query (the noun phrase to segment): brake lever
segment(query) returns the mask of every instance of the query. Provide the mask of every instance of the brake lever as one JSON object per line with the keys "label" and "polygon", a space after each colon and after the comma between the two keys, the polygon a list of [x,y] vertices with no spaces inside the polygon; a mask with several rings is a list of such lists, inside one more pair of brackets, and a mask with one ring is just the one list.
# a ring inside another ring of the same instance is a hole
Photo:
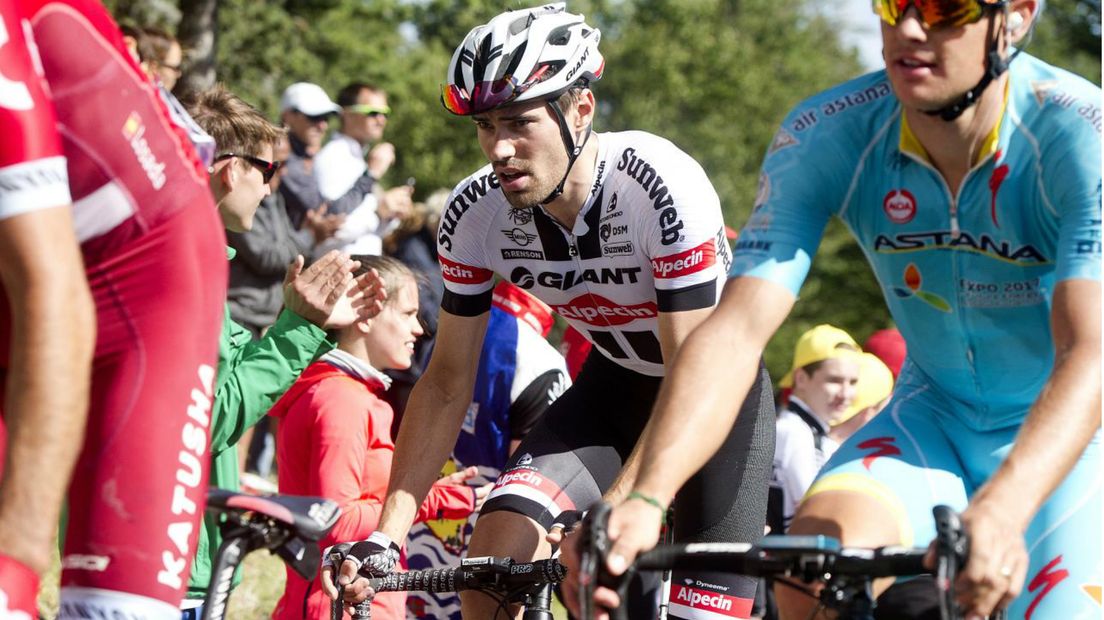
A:
{"label": "brake lever", "polygon": [[969,541],[958,514],[948,506],[938,505],[933,508],[936,528],[936,584],[939,591],[940,615],[943,620],[955,620],[958,616],[958,609],[954,597],[954,583],[959,569],[964,565],[969,553]]}

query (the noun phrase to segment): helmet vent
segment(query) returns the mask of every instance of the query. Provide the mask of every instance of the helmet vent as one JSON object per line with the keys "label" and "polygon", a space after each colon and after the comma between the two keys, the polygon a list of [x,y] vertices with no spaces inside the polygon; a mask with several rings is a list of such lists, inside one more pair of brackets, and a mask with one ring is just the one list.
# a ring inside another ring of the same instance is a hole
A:
{"label": "helmet vent", "polygon": [[530,14],[519,18],[511,22],[508,28],[508,32],[512,37],[526,30],[534,19],[534,15]]}
{"label": "helmet vent", "polygon": [[547,38],[547,42],[549,45],[560,46],[565,46],[571,41],[571,32],[569,28],[562,26],[551,31]]}

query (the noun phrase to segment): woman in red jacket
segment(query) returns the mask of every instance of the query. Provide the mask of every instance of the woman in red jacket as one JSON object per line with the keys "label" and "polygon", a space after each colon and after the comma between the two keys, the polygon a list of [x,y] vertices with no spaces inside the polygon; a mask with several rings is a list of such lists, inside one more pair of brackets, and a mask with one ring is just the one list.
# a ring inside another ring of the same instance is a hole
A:
{"label": "woman in red jacket", "polygon": [[[338,347],[310,365],[268,414],[280,419],[277,442],[280,493],[328,497],[341,504],[341,516],[327,537],[320,541],[320,550],[342,541],[366,539],[376,528],[386,493],[394,447],[391,431],[393,411],[382,397],[391,381],[381,370],[409,368],[416,338],[424,333],[417,319],[418,291],[413,274],[404,264],[389,258],[360,256],[361,270],[376,269],[384,283],[387,301],[377,317],[356,323],[338,333]],[[476,473],[473,468],[438,481],[420,509],[419,520],[442,518],[466,518],[480,505],[488,490],[461,484]],[[322,593],[317,576],[311,584],[288,568],[286,589],[273,614],[277,619],[328,619],[330,600]],[[378,594],[372,603],[373,620],[405,619],[405,593]]]}

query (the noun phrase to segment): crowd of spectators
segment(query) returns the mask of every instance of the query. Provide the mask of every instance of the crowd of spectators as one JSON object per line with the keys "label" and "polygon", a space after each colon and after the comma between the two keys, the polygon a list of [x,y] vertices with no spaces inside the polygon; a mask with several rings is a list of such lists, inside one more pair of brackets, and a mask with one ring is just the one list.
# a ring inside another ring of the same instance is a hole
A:
{"label": "crowd of spectators", "polygon": [[[181,74],[184,50],[172,35],[158,28],[125,26],[123,39],[208,168],[210,189],[226,231],[230,271],[210,432],[211,486],[237,491],[243,473],[251,491],[279,492],[331,497],[343,507],[339,524],[324,544],[364,538],[374,530],[386,489],[394,438],[409,390],[428,364],[443,290],[434,234],[450,192],[441,189],[415,204],[413,180],[387,188],[382,181],[395,163],[397,147],[383,139],[391,109],[384,88],[364,82],[348,83],[332,99],[321,86],[307,82],[292,83],[281,94],[279,126],[222,86],[189,95],[183,105],[171,92]],[[419,518],[425,523],[412,533],[414,566],[426,567],[461,554],[476,512],[509,455],[547,407],[567,386],[591,347],[578,332],[565,333],[559,353],[546,340],[555,320],[549,306],[504,282],[495,291],[491,323],[480,359],[479,381],[457,448]],[[840,443],[885,406],[906,353],[896,330],[877,331],[862,347],[841,329],[820,324],[798,340],[791,369],[778,383],[785,389],[778,417],[771,528],[782,532],[821,466]],[[182,613],[185,619],[199,617],[220,535],[217,520],[209,517],[202,528]],[[287,588],[275,612],[278,617],[324,617],[329,612],[320,590],[289,570]],[[459,617],[455,598],[411,597],[408,613],[416,617]],[[374,611],[380,617],[404,617],[404,596],[378,597]]]}

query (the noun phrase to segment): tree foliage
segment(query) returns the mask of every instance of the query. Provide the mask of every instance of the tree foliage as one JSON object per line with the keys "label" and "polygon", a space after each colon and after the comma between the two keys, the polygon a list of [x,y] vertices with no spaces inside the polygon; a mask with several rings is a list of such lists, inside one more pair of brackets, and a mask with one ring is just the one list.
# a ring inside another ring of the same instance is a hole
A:
{"label": "tree foliage", "polygon": [[[586,14],[590,23],[602,29],[607,72],[594,89],[599,102],[598,131],[641,129],[667,137],[702,163],[720,195],[727,224],[739,229],[755,200],[759,163],[779,121],[797,101],[860,73],[856,54],[840,45],[836,27],[811,9],[813,0],[571,0],[569,10]],[[469,30],[504,9],[538,4],[537,0],[288,0],[279,1],[219,0],[215,57],[219,80],[275,118],[280,92],[292,81],[316,82],[332,93],[351,81],[373,82],[388,90],[394,112],[386,134],[398,151],[398,161],[385,182],[396,183],[413,176],[418,182],[417,197],[451,185],[483,164],[470,121],[449,115],[439,103],[440,89],[453,48]],[[807,328],[825,321],[847,329],[858,339],[891,324],[881,294],[861,252],[840,223],[831,223],[793,314],[773,340],[765,356],[774,377],[786,370],[796,338]],[[1029,49],[1049,61],[1073,69],[1100,84],[1100,0],[1051,0]],[[107,5],[119,15],[172,28],[180,17],[180,5],[206,0],[110,0]]]}

